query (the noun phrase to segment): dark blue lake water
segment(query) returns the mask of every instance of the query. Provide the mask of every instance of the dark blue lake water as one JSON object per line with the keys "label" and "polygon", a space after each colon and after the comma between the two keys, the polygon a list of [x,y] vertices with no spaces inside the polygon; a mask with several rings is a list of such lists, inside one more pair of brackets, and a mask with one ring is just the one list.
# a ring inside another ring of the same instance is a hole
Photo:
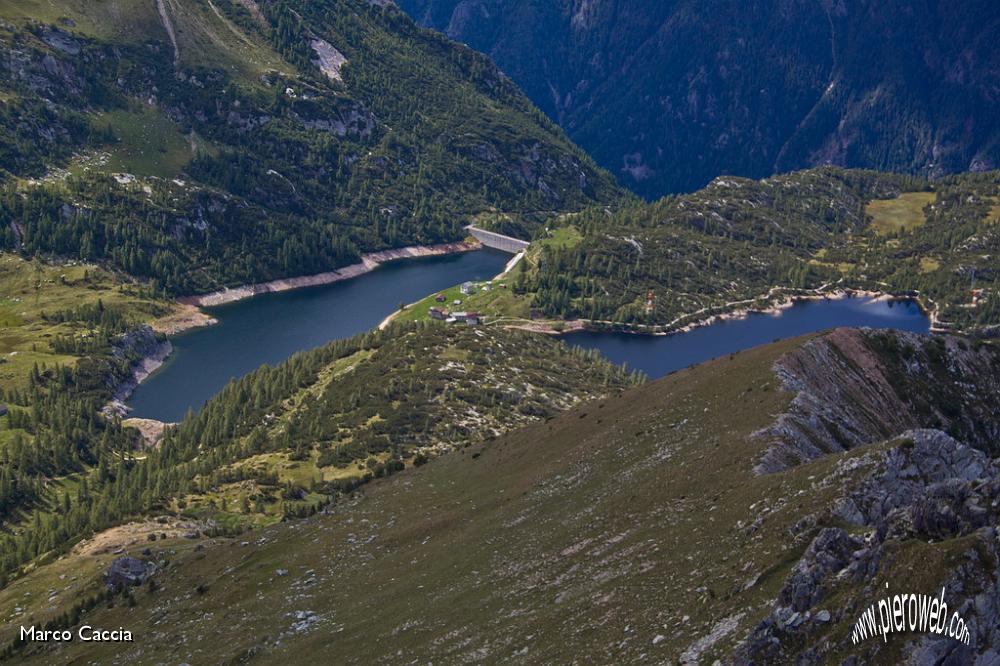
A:
{"label": "dark blue lake water", "polygon": [[175,422],[181,420],[189,408],[197,410],[232,379],[251,372],[263,364],[277,364],[298,351],[314,348],[335,339],[345,338],[374,328],[402,302],[414,302],[432,293],[465,281],[490,279],[501,272],[511,255],[497,251],[485,250],[447,256],[393,261],[362,277],[328,285],[263,295],[206,310],[219,320],[217,325],[192,331],[172,338],[174,352],[160,369],[140,385],[128,402],[132,416]]}
{"label": "dark blue lake water", "polygon": [[799,302],[777,314],[751,314],[743,319],[721,321],[684,333],[658,337],[619,333],[602,333],[580,332],[565,336],[566,343],[597,349],[607,358],[617,364],[625,363],[644,372],[653,380],[685,367],[776,340],[837,327],[857,327],[890,328],[916,332],[929,332],[930,322],[913,300],[876,300],[865,297]]}
{"label": "dark blue lake water", "polygon": [[[457,255],[392,262],[360,278],[328,285],[260,296],[207,310],[221,322],[217,325],[189,332],[172,339],[175,350],[164,366],[139,387],[128,402],[132,416],[178,422],[189,408],[197,410],[229,381],[266,364],[277,364],[298,351],[314,348],[334,339],[344,338],[372,329],[402,302],[412,302],[463,281],[488,279],[501,272],[510,255],[490,249]],[[564,338],[567,343],[600,350],[608,359],[642,370],[652,379],[700,362],[779,339],[840,326],[863,326],[928,332],[929,320],[912,301],[877,301],[862,297],[799,303],[777,315],[753,314],[744,319],[720,322],[685,333],[658,337],[610,333],[575,333]]]}

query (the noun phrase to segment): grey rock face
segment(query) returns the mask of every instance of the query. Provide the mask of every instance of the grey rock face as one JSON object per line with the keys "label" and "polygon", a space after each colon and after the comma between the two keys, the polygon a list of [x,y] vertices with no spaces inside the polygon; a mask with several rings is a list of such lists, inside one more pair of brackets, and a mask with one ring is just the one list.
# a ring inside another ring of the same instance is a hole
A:
{"label": "grey rock face", "polygon": [[887,520],[892,512],[904,506],[916,511],[929,511],[928,502],[935,495],[943,499],[956,494],[968,482],[983,478],[991,468],[991,463],[982,452],[961,444],[946,434],[936,430],[918,430],[904,432],[900,437],[900,444],[889,451],[884,457],[884,470],[878,475],[865,480],[848,498],[862,518],[861,524],[875,525]]}
{"label": "grey rock face", "polygon": [[[838,620],[837,611],[820,610],[821,603],[836,593],[853,610],[850,619],[882,595],[870,585],[880,571],[892,544],[932,541],[962,544],[959,556],[949,558],[950,569],[944,582],[946,599],[963,604],[954,610],[967,622],[973,639],[968,646],[945,636],[933,634],[898,635],[893,638],[906,642],[906,664],[996,664],[997,655],[990,646],[1000,644],[1000,543],[995,525],[1000,521],[1000,464],[980,451],[959,442],[941,431],[924,429],[902,432],[892,447],[875,456],[875,465],[851,467],[851,471],[868,468],[868,474],[846,491],[829,510],[829,519],[844,520],[871,529],[867,537],[852,536],[839,527],[821,527],[781,588],[772,613],[754,628],[734,653],[734,663],[822,663],[830,646],[810,638],[825,623]],[[883,640],[869,640],[860,647],[861,662],[872,660],[884,647]],[[971,538],[972,542],[957,542],[959,538]],[[803,653],[802,645],[814,646]],[[803,621],[812,614],[815,622]],[[923,593],[930,590],[904,590]]]}
{"label": "grey rock face", "polygon": [[[841,458],[826,483],[842,482],[842,490],[830,505],[801,519],[791,533],[813,538],[780,589],[771,613],[755,627],[733,653],[734,663],[825,663],[844,646],[839,643],[863,610],[886,595],[879,580],[899,576],[901,554],[926,547],[942,560],[934,565],[946,598],[970,627],[970,645],[933,633],[896,634],[889,640],[901,641],[906,664],[999,664],[995,646],[1000,644],[1000,546],[996,526],[1000,520],[1000,460],[997,455],[1000,394],[998,357],[994,349],[955,338],[858,330],[840,330],[813,340],[781,358],[774,366],[786,389],[796,393],[789,410],[756,436],[769,439],[771,447],[755,470],[759,473],[774,473],[824,455],[870,446],[863,454]],[[879,637],[861,641],[850,664],[885,660],[886,642]],[[894,592],[931,593],[935,590],[905,589]],[[838,627],[833,638],[826,626]],[[895,646],[890,659],[899,660]]]}
{"label": "grey rock face", "polygon": [[124,335],[113,348],[113,354],[115,358],[120,359],[148,356],[156,352],[160,344],[152,328],[147,325],[143,325]]}
{"label": "grey rock face", "polygon": [[823,598],[822,585],[826,578],[842,570],[851,562],[852,554],[862,546],[862,542],[848,535],[844,530],[837,528],[824,528],[810,545],[779,593],[778,602],[802,613]]}
{"label": "grey rock face", "polygon": [[789,410],[773,424],[754,435],[771,441],[771,446],[754,470],[760,473],[776,472],[825,455],[892,438],[908,430],[931,428],[949,432],[974,448],[996,455],[1000,434],[1000,356],[990,346],[975,346],[953,337],[852,329],[841,329],[805,344],[782,357],[774,366],[786,390],[796,393]]}
{"label": "grey rock face", "polygon": [[108,586],[117,587],[137,586],[142,584],[155,572],[156,568],[152,563],[148,563],[133,557],[124,556],[115,559],[105,574],[105,582]]}

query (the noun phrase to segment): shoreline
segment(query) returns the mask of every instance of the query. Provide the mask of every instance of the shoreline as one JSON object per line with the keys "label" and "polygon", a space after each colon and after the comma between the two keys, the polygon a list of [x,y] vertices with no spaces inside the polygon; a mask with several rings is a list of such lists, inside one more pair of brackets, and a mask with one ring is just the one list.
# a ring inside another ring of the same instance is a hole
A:
{"label": "shoreline", "polygon": [[175,301],[176,308],[173,313],[157,319],[150,324],[154,331],[170,336],[176,335],[192,329],[210,326],[217,324],[218,320],[199,309],[196,305],[183,303]]}
{"label": "shoreline", "polygon": [[[665,330],[609,330],[592,327],[593,321],[578,319],[555,322],[527,322],[508,326],[534,333],[561,337],[588,330],[602,332],[657,336],[681,334],[722,321],[745,319],[752,314],[779,315],[799,302],[853,298],[867,298],[875,302],[887,300],[912,300],[930,321],[930,333],[955,332],[939,326],[935,311],[927,306],[918,295],[896,295],[884,292],[861,289],[840,288],[833,291],[786,295],[779,301],[769,293],[770,307],[745,307],[715,314],[707,314],[682,326]],[[272,293],[336,282],[366,274],[385,262],[405,258],[440,255],[479,249],[477,245],[465,242],[418,248],[411,247],[365,255],[365,261],[346,268],[365,267],[355,272],[346,273],[344,269],[301,278],[284,279],[205,295],[213,299],[220,294],[224,299],[218,304],[238,301],[263,293]],[[133,366],[132,375],[116,387],[114,397],[103,410],[107,416],[118,415],[125,425],[137,428],[147,446],[154,446],[167,426],[175,425],[151,419],[127,418],[129,410],[125,401],[141,383],[161,366],[172,351],[170,341],[159,344],[156,351]],[[158,331],[173,334],[196,327],[216,324],[217,320],[205,314],[193,303],[183,303],[188,319],[179,318],[178,321],[190,321],[190,326],[154,327]],[[375,330],[384,330],[403,310],[395,310],[382,320]],[[617,322],[597,322],[609,326],[628,326]],[[693,313],[677,318],[676,321],[698,316]],[[762,299],[752,299],[738,303],[756,302]],[[414,254],[415,250],[422,250],[423,254]]]}
{"label": "shoreline", "polygon": [[[395,319],[398,316],[407,309],[420,303],[425,299],[430,297],[430,294],[418,300],[404,305],[403,309],[397,309],[388,315],[377,325],[376,330],[385,330]],[[525,256],[525,252],[521,251],[513,256],[507,263],[503,271],[499,274],[487,281],[492,282],[505,278],[513,269]],[[498,251],[504,252],[503,249]]]}
{"label": "shoreline", "polygon": [[285,278],[235,287],[199,295],[181,297],[176,300],[184,306],[203,307],[212,307],[235,302],[266,293],[277,293],[301,288],[331,284],[361,276],[374,270],[383,264],[402,259],[442,256],[478,250],[483,247],[479,242],[460,241],[459,242],[425,246],[411,246],[362,254],[360,262],[337,269],[313,275]]}
{"label": "shoreline", "polygon": [[682,327],[658,333],[660,335],[688,332],[697,328],[710,325],[718,321],[724,321],[744,319],[753,314],[772,315],[779,316],[797,303],[824,300],[841,300],[851,298],[867,298],[874,302],[897,300],[909,300],[915,302],[922,313],[929,318],[932,332],[934,332],[935,319],[933,310],[928,310],[917,296],[911,295],[898,296],[890,293],[861,289],[842,288],[827,292],[820,292],[787,295],[783,300],[775,302],[772,298],[772,304],[765,308],[747,307],[717,314],[687,324]]}
{"label": "shoreline", "polygon": [[168,340],[157,344],[156,349],[131,365],[129,375],[115,386],[112,397],[105,410],[109,409],[120,416],[125,416],[129,410],[124,403],[141,382],[162,366],[173,350],[172,345]]}
{"label": "shoreline", "polygon": [[399,314],[414,305],[415,305],[421,301],[417,301],[413,303],[406,304],[404,308],[395,310],[384,318],[377,326],[375,330],[385,330]]}
{"label": "shoreline", "polygon": [[[707,311],[727,307],[722,305],[707,309],[704,313],[682,315],[669,324],[661,325],[632,325],[622,322],[582,320],[566,321],[566,325],[582,323],[582,326],[574,326],[568,330],[557,330],[547,323],[537,323],[525,329],[552,335],[564,335],[584,330],[599,332],[625,333],[635,335],[663,336],[686,333],[700,327],[709,326],[717,322],[744,319],[753,314],[778,315],[799,302],[823,300],[838,300],[857,297],[868,298],[875,302],[886,300],[911,300],[930,321],[930,333],[957,333],[952,329],[941,326],[934,309],[928,307],[919,295],[897,295],[885,292],[862,289],[839,288],[832,291],[788,295],[781,300],[768,296],[757,299],[749,299],[738,303],[752,303],[763,299],[770,300],[771,304],[767,307],[744,307],[710,315]],[[699,316],[703,315],[682,326],[669,328],[679,321]],[[594,327],[595,323],[611,328]]]}
{"label": "shoreline", "polygon": [[[411,246],[362,254],[362,262],[319,274],[286,278],[227,289],[206,294],[177,298],[175,311],[152,322],[149,326],[156,332],[171,336],[194,329],[218,324],[218,320],[200,309],[239,301],[264,293],[275,293],[335,283],[364,275],[376,269],[382,264],[403,259],[441,256],[478,250],[484,247],[477,241],[465,241],[427,246]],[[101,411],[109,418],[120,417],[124,424],[137,429],[148,447],[155,445],[166,427],[174,424],[151,419],[129,417],[130,408],[124,403],[142,382],[162,366],[173,351],[172,345],[168,340],[158,344],[153,352],[133,364],[128,377],[115,386],[111,399]],[[387,323],[397,313],[392,313],[387,319]]]}

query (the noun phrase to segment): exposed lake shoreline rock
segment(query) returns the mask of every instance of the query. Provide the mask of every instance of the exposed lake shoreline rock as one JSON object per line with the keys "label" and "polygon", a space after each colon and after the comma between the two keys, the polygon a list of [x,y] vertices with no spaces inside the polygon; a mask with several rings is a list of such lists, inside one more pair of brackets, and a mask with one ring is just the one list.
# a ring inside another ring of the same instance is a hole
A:
{"label": "exposed lake shoreline rock", "polygon": [[[149,326],[145,325],[125,335],[112,352],[116,358],[137,358],[131,366],[129,375],[114,385],[112,399],[102,411],[107,416],[126,417],[130,410],[125,402],[141,382],[162,366],[174,349],[168,340],[158,340],[156,334],[176,335],[190,329],[214,324],[218,321],[198,308],[234,302],[260,294],[287,291],[299,288],[329,284],[361,276],[374,270],[381,264],[402,259],[438,256],[478,250],[483,246],[476,241],[463,241],[455,243],[397,248],[362,255],[362,262],[321,274],[289,278],[228,289],[208,294],[179,298],[179,309]],[[155,445],[168,424],[152,419],[126,419],[126,424],[137,429],[146,445]]]}
{"label": "exposed lake shoreline rock", "polygon": [[462,241],[455,243],[451,243],[428,246],[411,246],[363,254],[361,262],[331,271],[309,276],[287,278],[232,288],[201,295],[185,297],[177,299],[183,304],[201,307],[212,307],[241,300],[265,293],[281,292],[306,287],[329,284],[357,277],[372,271],[383,263],[402,259],[439,256],[481,249],[482,245],[477,242]]}
{"label": "exposed lake shoreline rock", "polygon": [[[922,312],[930,318],[932,332],[961,332],[941,327],[933,306],[914,294],[895,294],[861,289],[839,288],[831,290],[821,289],[804,292],[789,293],[785,288],[774,287],[768,293],[757,298],[705,307],[701,310],[683,314],[666,325],[647,325],[605,320],[577,319],[561,322],[573,329],[556,330],[550,323],[542,321],[533,325],[534,330],[550,334],[557,334],[579,330],[606,331],[639,335],[664,336],[685,333],[720,322],[744,319],[755,314],[778,315],[799,303],[856,298],[866,298],[875,301],[913,301]],[[993,337],[989,330],[983,329],[975,332],[984,337]]]}
{"label": "exposed lake shoreline rock", "polygon": [[169,341],[159,339],[152,326],[144,325],[131,332],[124,335],[114,347],[112,353],[113,357],[121,361],[132,359],[127,375],[116,382],[112,390],[112,398],[102,411],[108,416],[124,416],[129,412],[125,402],[139,384],[163,364],[173,348]]}

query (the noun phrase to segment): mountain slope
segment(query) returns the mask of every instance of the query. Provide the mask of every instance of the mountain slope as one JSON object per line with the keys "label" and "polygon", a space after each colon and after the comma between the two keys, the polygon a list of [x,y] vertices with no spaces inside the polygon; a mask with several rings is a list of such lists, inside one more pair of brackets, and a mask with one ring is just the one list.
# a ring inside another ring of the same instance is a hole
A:
{"label": "mountain slope", "polygon": [[837,2],[699,3],[690,1],[572,0],[539,3],[528,0],[401,0],[399,4],[420,22],[491,56],[570,136],[629,187],[648,198],[697,189],[721,174],[756,177],[827,163],[931,175],[1000,167],[1000,131],[992,110],[998,100],[1000,57],[993,38],[1000,26],[992,3],[886,2],[851,0]]}
{"label": "mountain slope", "polygon": [[[946,655],[966,663],[996,644],[998,579],[995,522],[1000,471],[982,452],[937,430],[864,431],[858,446],[768,475],[752,471],[776,439],[756,435],[792,406],[795,375],[837,381],[828,363],[787,363],[793,357],[839,355],[843,366],[868,358],[871,377],[891,379],[900,360],[890,343],[913,346],[916,360],[905,369],[922,388],[938,383],[962,393],[968,367],[989,383],[1000,363],[996,349],[955,339],[840,329],[829,335],[776,343],[687,370],[619,396],[588,403],[566,414],[379,483],[321,515],[237,539],[205,539],[202,549],[184,538],[131,546],[130,552],[161,565],[155,584],[83,615],[82,621],[98,627],[126,627],[140,637],[132,644],[29,646],[17,656],[28,663],[85,658],[146,663],[193,660],[283,662],[333,656],[341,663],[495,661],[526,663],[593,661],[612,663],[693,662],[785,663],[796,658],[838,661],[853,654],[867,663],[921,663],[917,653]],[[941,593],[969,624],[975,641],[971,650],[947,638],[908,634],[851,645],[850,625],[867,605],[884,595],[887,581],[891,592]],[[49,587],[96,590],[98,572],[114,555],[79,555],[17,582],[0,595],[3,608],[30,602],[36,623],[77,597],[66,591],[56,603],[34,598]],[[989,427],[1000,424],[995,393],[980,395]],[[901,407],[924,393],[890,392],[883,398]],[[849,404],[849,396],[831,394],[828,409]],[[65,569],[80,572],[76,583],[57,582]],[[775,376],[775,361],[791,369],[783,382]],[[940,354],[945,363],[924,363],[925,354]],[[935,427],[930,414],[912,425]]]}
{"label": "mountain slope", "polygon": [[360,251],[459,240],[463,226],[484,212],[504,211],[532,227],[548,212],[572,210],[619,197],[610,177],[567,140],[485,57],[414,26],[399,10],[358,0],[292,4],[284,1],[166,0],[127,3],[17,0],[0,7],[0,177],[7,187],[0,206],[0,248],[105,262],[173,292],[187,293],[323,270],[355,261]]}
{"label": "mountain slope", "polygon": [[918,297],[939,327],[993,333],[1000,321],[996,258],[1000,245],[1000,172],[954,176],[934,181],[898,175],[824,167],[755,181],[722,176],[700,191],[647,204],[628,204],[613,212],[601,208],[565,217],[542,233],[515,277],[515,290],[534,294],[533,305],[553,317],[589,319],[596,326],[636,326],[645,331],[676,330],[715,315],[751,308],[763,309],[792,297],[817,297],[847,288]]}
{"label": "mountain slope", "polygon": [[[88,298],[90,303],[32,318],[0,342],[8,350],[31,327],[42,325],[58,356],[27,345],[15,351],[1,396],[10,412],[0,424],[0,514],[5,528],[0,535],[0,582],[61,555],[86,535],[161,511],[178,512],[212,532],[235,533],[252,526],[310,514],[357,486],[425,462],[443,452],[483,442],[516,427],[551,416],[586,399],[618,391],[642,379],[592,353],[524,332],[410,324],[341,340],[295,356],[274,367],[265,366],[229,384],[200,410],[166,432],[155,447],[148,447],[116,418],[102,418],[99,412],[136,358],[163,352],[149,327],[125,334],[146,311],[164,304],[131,299],[112,291],[79,294],[82,269],[73,268],[62,289],[46,291],[46,304],[53,307],[56,298]],[[97,289],[102,275],[81,280]]]}

